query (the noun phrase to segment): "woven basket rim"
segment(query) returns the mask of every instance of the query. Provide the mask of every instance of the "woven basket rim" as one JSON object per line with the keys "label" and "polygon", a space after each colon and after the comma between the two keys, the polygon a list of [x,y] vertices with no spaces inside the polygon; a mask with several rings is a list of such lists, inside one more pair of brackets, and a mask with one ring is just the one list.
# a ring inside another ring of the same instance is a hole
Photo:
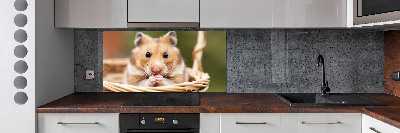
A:
{"label": "woven basket rim", "polygon": [[[116,92],[122,92],[120,91],[127,92],[204,92],[208,90],[209,84],[210,82],[208,73],[203,72],[199,72],[195,75],[199,76],[200,74],[201,78],[193,81],[188,81],[180,83],[168,85],[168,86],[147,87],[142,87],[126,84],[119,83],[103,80],[103,90],[106,91],[111,89],[110,86],[116,87],[120,87],[116,90],[120,89],[121,90]],[[192,68],[186,67],[186,69],[190,69]],[[194,76],[190,74],[189,74],[189,76]],[[136,91],[131,91],[133,90],[138,90]],[[114,91],[115,93],[115,88]]]}

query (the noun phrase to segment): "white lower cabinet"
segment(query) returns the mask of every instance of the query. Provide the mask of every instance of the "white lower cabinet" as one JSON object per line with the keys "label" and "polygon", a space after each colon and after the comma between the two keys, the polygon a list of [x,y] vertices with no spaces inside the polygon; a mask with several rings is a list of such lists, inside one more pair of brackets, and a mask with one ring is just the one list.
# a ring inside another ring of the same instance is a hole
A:
{"label": "white lower cabinet", "polygon": [[200,133],[220,133],[220,114],[218,113],[201,113],[200,116]]}
{"label": "white lower cabinet", "polygon": [[400,133],[400,129],[383,122],[364,114],[362,116],[362,133]]}
{"label": "white lower cabinet", "polygon": [[280,127],[280,116],[279,114],[267,113],[250,113],[240,114],[225,113],[221,114],[221,133],[279,133]]}
{"label": "white lower cabinet", "polygon": [[200,129],[200,133],[361,133],[361,113],[223,113],[219,114],[201,114],[200,117],[201,122]]}
{"label": "white lower cabinet", "polygon": [[[400,129],[366,115],[359,113],[200,113],[200,133],[400,133]],[[38,113],[38,133],[119,133],[119,113]]]}
{"label": "white lower cabinet", "polygon": [[38,113],[38,133],[119,133],[119,113]]}
{"label": "white lower cabinet", "polygon": [[286,114],[281,114],[281,124],[282,133],[361,133],[361,113],[293,113],[293,114],[290,113]]}

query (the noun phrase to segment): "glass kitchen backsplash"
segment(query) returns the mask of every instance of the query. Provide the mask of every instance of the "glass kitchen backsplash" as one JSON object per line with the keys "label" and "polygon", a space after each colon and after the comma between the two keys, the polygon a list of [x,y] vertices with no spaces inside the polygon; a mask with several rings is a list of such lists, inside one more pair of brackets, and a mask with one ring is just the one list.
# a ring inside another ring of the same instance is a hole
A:
{"label": "glass kitchen backsplash", "polygon": [[103,31],[103,91],[106,92],[226,92],[226,31]]}

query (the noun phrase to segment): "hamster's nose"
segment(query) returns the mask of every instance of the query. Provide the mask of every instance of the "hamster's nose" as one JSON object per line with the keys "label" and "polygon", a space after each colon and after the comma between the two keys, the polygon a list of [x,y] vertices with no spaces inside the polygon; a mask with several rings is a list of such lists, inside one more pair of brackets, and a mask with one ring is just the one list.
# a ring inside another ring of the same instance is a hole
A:
{"label": "hamster's nose", "polygon": [[157,68],[154,68],[151,70],[154,75],[156,75],[160,73],[161,71],[161,70]]}
{"label": "hamster's nose", "polygon": [[163,68],[161,63],[159,62],[157,62],[152,65],[151,66],[151,70],[154,75],[155,75],[159,74],[162,70]]}

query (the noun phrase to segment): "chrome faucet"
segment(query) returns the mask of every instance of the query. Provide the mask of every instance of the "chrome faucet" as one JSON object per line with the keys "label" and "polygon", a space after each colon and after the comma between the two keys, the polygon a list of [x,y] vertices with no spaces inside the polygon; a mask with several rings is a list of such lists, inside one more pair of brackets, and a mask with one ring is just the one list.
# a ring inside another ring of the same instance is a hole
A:
{"label": "chrome faucet", "polygon": [[324,63],[324,59],[322,55],[318,54],[317,65],[317,67],[322,67],[322,78],[321,91],[321,95],[325,95],[327,93],[325,92],[330,92],[330,88],[328,87],[328,83],[329,82],[325,81],[325,70]]}

